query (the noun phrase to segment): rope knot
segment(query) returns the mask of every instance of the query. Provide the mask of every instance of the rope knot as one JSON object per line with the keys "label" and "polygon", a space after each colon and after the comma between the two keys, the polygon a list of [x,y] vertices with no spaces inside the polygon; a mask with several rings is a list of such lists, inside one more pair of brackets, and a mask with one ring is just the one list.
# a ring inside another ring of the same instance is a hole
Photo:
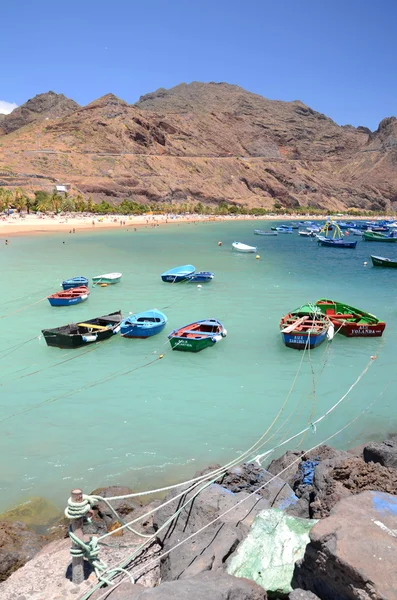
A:
{"label": "rope knot", "polygon": [[64,512],[64,513],[67,518],[72,520],[81,518],[86,517],[89,512],[91,511],[91,507],[95,504],[95,498],[91,496],[83,494],[81,502],[76,502],[69,498],[67,507]]}

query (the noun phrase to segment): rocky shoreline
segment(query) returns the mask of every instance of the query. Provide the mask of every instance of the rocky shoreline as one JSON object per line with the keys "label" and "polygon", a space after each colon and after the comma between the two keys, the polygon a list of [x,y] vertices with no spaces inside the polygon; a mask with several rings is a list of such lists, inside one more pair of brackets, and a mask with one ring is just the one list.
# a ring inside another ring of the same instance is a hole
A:
{"label": "rocky shoreline", "polygon": [[[118,519],[103,501],[94,506],[91,522],[84,526],[85,539],[114,531],[100,547],[100,559],[110,567],[124,561],[135,583],[125,576],[116,576],[114,585],[94,591],[90,599],[133,600],[263,600],[267,598],[321,600],[392,600],[397,594],[397,435],[383,441],[343,452],[324,445],[310,452],[290,451],[272,461],[264,468],[255,463],[248,463],[231,469],[205,487],[197,494],[198,488],[188,489],[180,496],[181,488],[170,491],[166,498],[143,505],[131,498],[111,502],[118,514]],[[0,522],[0,597],[4,600],[58,600],[79,599],[96,585],[97,579],[87,561],[85,581],[77,587],[70,579],[70,541],[67,537],[67,525],[65,520],[56,529],[59,538],[51,541],[18,522]],[[118,531],[120,520],[126,522],[144,515],[135,526],[137,532],[153,537],[146,549],[128,563],[128,559],[140,538],[130,530]],[[114,486],[95,490],[94,494],[106,497],[131,494],[130,488]],[[216,469],[216,465],[197,475],[203,475]]]}

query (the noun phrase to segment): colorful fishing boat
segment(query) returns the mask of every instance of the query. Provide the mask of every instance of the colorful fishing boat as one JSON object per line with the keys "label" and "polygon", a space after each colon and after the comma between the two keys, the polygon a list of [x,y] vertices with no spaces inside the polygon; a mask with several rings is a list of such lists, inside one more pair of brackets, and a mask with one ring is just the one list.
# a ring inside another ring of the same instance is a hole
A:
{"label": "colorful fishing boat", "polygon": [[72,278],[62,281],[61,285],[64,290],[84,286],[88,287],[89,280],[85,277],[81,276],[77,276],[77,277]]}
{"label": "colorful fishing boat", "polygon": [[[355,249],[358,241],[347,241],[344,237],[340,228],[338,224],[333,222],[326,222],[317,236],[318,245],[327,247],[348,248]],[[333,228],[333,233],[332,237],[328,237],[328,233],[331,225]]]}
{"label": "colorful fishing boat", "polygon": [[120,331],[120,324],[122,320],[121,310],[113,313],[78,323],[74,323],[50,329],[43,329],[42,332],[48,346],[52,346],[62,348],[76,348],[91,343],[102,341],[108,339]]}
{"label": "colorful fishing boat", "polygon": [[301,350],[312,349],[320,345],[327,339],[332,339],[334,328],[329,318],[318,308],[312,304],[308,304],[292,311],[281,318],[280,325],[280,330],[284,344],[290,348]]}
{"label": "colorful fishing boat", "polygon": [[397,261],[395,261],[389,258],[371,255],[371,259],[373,264],[373,266],[385,267],[390,268],[397,268]]}
{"label": "colorful fishing boat", "polygon": [[353,307],[349,305],[332,300],[325,299],[321,299],[316,302],[316,306],[330,319],[334,326],[336,332],[349,337],[377,337],[382,336],[386,323],[379,320],[376,316]]}
{"label": "colorful fishing boat", "polygon": [[268,231],[255,229],[254,232],[255,235],[268,236],[277,236],[279,232],[275,231]]}
{"label": "colorful fishing boat", "polygon": [[167,322],[167,318],[165,314],[155,308],[154,309],[140,313],[132,314],[121,322],[120,328],[120,332],[123,337],[132,338],[139,338],[141,339],[153,336],[161,332],[164,328]]}
{"label": "colorful fishing boat", "polygon": [[257,247],[250,246],[240,242],[233,242],[232,244],[232,248],[236,251],[240,252],[241,253],[252,253],[257,252]]}
{"label": "colorful fishing boat", "polygon": [[176,267],[165,272],[161,274],[161,278],[163,282],[176,283],[184,281],[191,275],[195,272],[195,267],[192,265],[185,265]]}
{"label": "colorful fishing boat", "polygon": [[391,233],[387,235],[380,233],[375,232],[368,230],[367,230],[363,232],[363,236],[362,236],[365,241],[383,242],[392,243],[396,243],[397,241],[397,233],[396,231],[392,231]]}
{"label": "colorful fishing boat", "polygon": [[113,272],[115,273],[110,273],[99,275],[95,277],[92,278],[94,285],[103,284],[114,284],[119,283],[122,277],[122,273],[121,273]]}
{"label": "colorful fishing boat", "polygon": [[187,282],[194,283],[204,283],[212,281],[214,277],[214,273],[207,271],[200,271],[192,274],[187,277]]}
{"label": "colorful fishing boat", "polygon": [[213,319],[207,319],[205,320],[197,321],[173,331],[168,335],[172,349],[175,350],[191,352],[198,352],[208,347],[212,346],[223,339],[227,335],[227,331],[220,321]]}
{"label": "colorful fishing boat", "polygon": [[81,286],[58,292],[51,295],[47,298],[51,306],[69,306],[73,305],[78,304],[87,300],[90,293],[88,288],[85,286]]}

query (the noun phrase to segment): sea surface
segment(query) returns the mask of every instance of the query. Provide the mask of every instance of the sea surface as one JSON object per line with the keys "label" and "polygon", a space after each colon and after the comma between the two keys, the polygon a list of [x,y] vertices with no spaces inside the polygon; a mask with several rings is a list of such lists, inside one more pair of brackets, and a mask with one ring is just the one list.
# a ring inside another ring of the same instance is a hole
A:
{"label": "sea surface", "polygon": [[[140,491],[183,480],[207,465],[234,460],[270,428],[263,451],[277,446],[323,415],[345,395],[369,363],[370,367],[347,396],[319,423],[275,451],[273,457],[293,447],[309,448],[334,435],[329,443],[338,447],[351,447],[397,430],[396,389],[397,271],[372,267],[369,253],[397,257],[397,246],[358,241],[356,250],[318,247],[314,239],[298,237],[298,233],[268,237],[254,236],[254,228],[270,229],[271,222],[229,221],[141,228],[135,232],[133,226],[110,231],[11,237],[8,247],[0,241],[0,512],[35,495],[45,497],[63,508],[72,487],[80,486],[88,493],[98,486],[124,484]],[[340,335],[309,353],[285,348],[279,333],[279,318],[291,309],[322,297],[338,299],[373,313],[388,322],[383,338],[348,339]],[[156,307],[168,315],[168,327],[159,335],[146,340],[132,340],[114,336],[111,340],[71,351],[47,347],[40,329],[84,320],[121,309],[124,315]],[[220,319],[228,329],[228,336],[214,347],[195,354],[171,351],[166,335],[175,328],[207,316]],[[92,288],[88,301],[73,307],[52,308],[45,297],[59,289],[62,279],[78,275],[92,276],[113,271],[124,273],[119,285]],[[208,285],[162,283],[160,273],[185,262],[216,274]],[[260,258],[231,251],[234,240],[257,246]]]}

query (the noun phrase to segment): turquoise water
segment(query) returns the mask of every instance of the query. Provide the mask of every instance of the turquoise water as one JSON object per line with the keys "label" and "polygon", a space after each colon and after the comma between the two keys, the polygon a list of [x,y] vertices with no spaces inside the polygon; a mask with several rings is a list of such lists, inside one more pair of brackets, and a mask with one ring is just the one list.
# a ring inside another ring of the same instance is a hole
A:
{"label": "turquoise water", "polygon": [[[331,407],[346,392],[374,354],[378,357],[352,393],[313,431],[289,444],[283,450],[301,443],[307,448],[332,435],[374,401],[372,407],[330,443],[339,446],[352,446],[396,430],[394,399],[396,351],[396,271],[363,266],[370,253],[393,255],[394,249],[358,240],[357,250],[319,248],[312,239],[302,238],[297,234],[262,237],[253,235],[254,227],[270,228],[270,223],[239,221],[175,225],[150,228],[27,237],[12,237],[8,246],[0,245],[1,283],[0,318],[0,511],[31,496],[44,496],[63,507],[71,487],[78,485],[88,492],[98,486],[122,483],[141,490],[182,479],[208,464],[232,460],[253,443],[272,422],[287,395],[302,360],[302,353],[283,347],[277,328],[282,314],[306,301],[328,296],[364,308],[388,321],[383,338],[350,340],[341,336],[305,355],[293,391],[266,447],[271,447],[300,430]],[[120,309],[126,314],[155,307],[163,309],[169,320],[164,333],[147,340],[127,340],[118,336],[95,346],[70,351],[50,348],[38,337],[42,328],[83,320]],[[224,321],[229,336],[215,347],[196,354],[171,352],[166,335],[174,328],[207,316]],[[87,302],[71,308],[53,308],[42,298],[59,288],[61,279],[77,275],[93,276],[110,271],[121,271],[124,277],[119,285],[93,288]],[[159,274],[170,267],[192,262],[198,270],[213,270],[215,281],[199,288],[194,284],[169,285],[161,281]],[[230,248],[234,239],[258,246],[260,257],[234,253]]]}

